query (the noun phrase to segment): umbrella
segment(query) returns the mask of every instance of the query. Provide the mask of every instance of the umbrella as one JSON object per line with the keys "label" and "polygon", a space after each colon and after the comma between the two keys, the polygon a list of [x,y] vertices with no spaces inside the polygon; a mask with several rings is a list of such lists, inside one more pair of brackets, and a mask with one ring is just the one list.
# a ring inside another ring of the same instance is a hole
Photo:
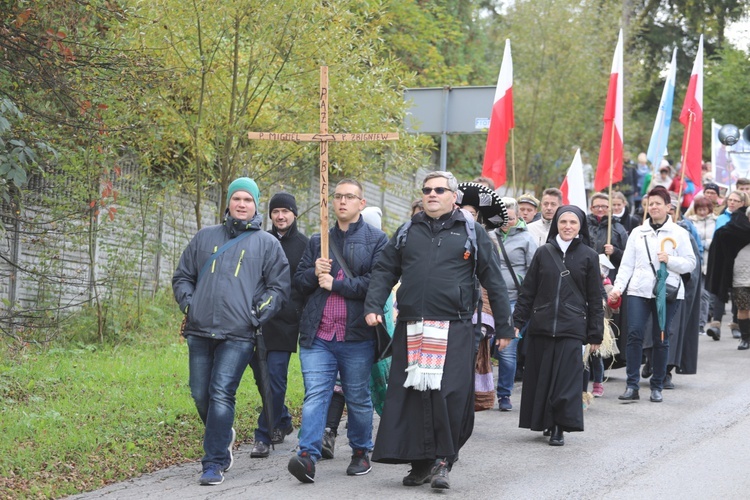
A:
{"label": "umbrella", "polygon": [[[656,299],[656,305],[658,321],[661,331],[661,340],[663,343],[666,323],[666,282],[668,275],[667,267],[665,262],[661,262],[659,269],[657,272]],[[664,252],[666,242],[671,242],[674,249],[678,245],[672,237],[665,237],[661,242],[661,251]]]}
{"label": "umbrella", "polygon": [[271,437],[274,429],[275,419],[273,408],[273,393],[272,391],[267,356],[268,352],[265,343],[264,337],[262,332],[262,328],[259,324],[255,332],[256,354],[258,357],[258,366],[260,378],[258,385],[261,389],[260,394],[262,402],[263,412],[265,413],[268,432]]}
{"label": "umbrella", "polygon": [[503,226],[508,220],[507,210],[499,195],[496,192],[482,184],[471,182],[465,182],[458,185],[457,197],[456,204],[461,207],[468,205],[475,207],[482,217],[486,226],[491,229]]}

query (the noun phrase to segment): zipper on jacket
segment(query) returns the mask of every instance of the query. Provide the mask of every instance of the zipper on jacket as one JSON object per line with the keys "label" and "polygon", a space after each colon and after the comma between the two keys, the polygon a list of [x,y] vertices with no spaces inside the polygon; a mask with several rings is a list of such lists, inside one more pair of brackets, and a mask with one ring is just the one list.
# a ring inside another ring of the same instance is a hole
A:
{"label": "zipper on jacket", "polygon": [[[554,314],[553,325],[552,338],[556,337],[556,327],[558,318],[559,308],[559,302],[560,292],[562,280],[562,275],[558,275],[558,280],[557,289],[555,297]],[[564,257],[563,262],[564,264]]]}
{"label": "zipper on jacket", "polygon": [[[212,263],[211,269],[211,273],[213,274],[215,270],[216,260],[215,258]],[[215,254],[218,250],[218,246],[215,246],[213,251],[211,255]]]}
{"label": "zipper on jacket", "polygon": [[236,272],[235,270],[234,276],[237,277],[240,270],[241,264],[245,253],[245,249],[244,248],[241,252],[241,254],[238,263],[236,267]]}

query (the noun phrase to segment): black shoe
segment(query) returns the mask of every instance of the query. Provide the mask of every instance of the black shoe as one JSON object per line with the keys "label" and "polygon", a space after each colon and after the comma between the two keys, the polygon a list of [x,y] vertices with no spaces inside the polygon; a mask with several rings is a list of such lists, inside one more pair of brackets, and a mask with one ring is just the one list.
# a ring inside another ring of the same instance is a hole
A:
{"label": "black shoe", "polygon": [[657,389],[653,389],[651,390],[650,401],[653,402],[662,402],[663,400],[662,393],[663,392]]}
{"label": "black shoe", "polygon": [[322,445],[322,458],[327,459],[334,459],[334,452],[336,436],[335,432],[329,428],[326,428],[323,436]]}
{"label": "black shoe", "polygon": [[714,341],[719,341],[721,337],[720,327],[712,326],[706,330],[707,335],[711,337]]}
{"label": "black shoe", "polygon": [[563,430],[559,425],[555,425],[552,429],[550,438],[549,443],[550,446],[564,446],[564,441]]}
{"label": "black shoe", "polygon": [[652,376],[652,370],[651,365],[649,361],[646,361],[643,366],[641,373],[641,376],[646,379]]}
{"label": "black shoe", "polygon": [[358,449],[360,450],[354,450],[350,464],[346,470],[346,474],[351,476],[356,475],[364,475],[371,471],[372,468],[370,462],[367,450]]}
{"label": "black shoe", "polygon": [[626,388],[624,393],[617,398],[620,400],[626,402],[632,402],[640,400],[639,393],[638,389]]}
{"label": "black shoe", "polygon": [[745,350],[750,349],[750,342],[747,342],[749,341],[744,339],[740,341],[740,342],[737,349],[740,350]]}
{"label": "black shoe", "polygon": [[450,489],[449,478],[449,466],[447,460],[442,459],[438,459],[432,469],[431,488],[438,489]]}
{"label": "black shoe", "polygon": [[671,390],[676,388],[672,380],[672,375],[671,373],[667,373],[664,380],[663,385],[663,389],[667,390]]}
{"label": "black shoe", "polygon": [[307,452],[302,452],[300,455],[296,455],[291,458],[288,464],[288,471],[302,483],[314,483],[315,469],[315,464]]}
{"label": "black shoe", "polygon": [[552,430],[551,428],[543,431],[543,435],[544,437],[548,437],[551,436]]}
{"label": "black shoe", "polygon": [[257,441],[254,445],[251,451],[251,458],[267,458],[270,453],[270,446],[262,441]]}
{"label": "black shoe", "polygon": [[288,428],[284,429],[274,429],[272,433],[271,440],[271,444],[280,444],[284,442],[286,436],[291,434],[294,429],[291,424]]}
{"label": "black shoe", "polygon": [[432,462],[423,460],[421,461],[412,462],[412,468],[409,472],[409,474],[403,478],[402,483],[405,486],[418,486],[430,482],[432,477]]}
{"label": "black shoe", "polygon": [[729,325],[730,331],[731,329],[732,337],[735,339],[740,339],[742,335],[741,336],[741,332],[737,323],[730,323]]}

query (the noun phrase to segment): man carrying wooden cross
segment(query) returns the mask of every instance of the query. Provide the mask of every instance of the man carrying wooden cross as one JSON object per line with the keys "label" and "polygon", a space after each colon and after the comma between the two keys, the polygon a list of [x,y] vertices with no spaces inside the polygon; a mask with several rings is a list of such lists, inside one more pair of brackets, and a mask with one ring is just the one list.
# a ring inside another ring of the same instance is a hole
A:
{"label": "man carrying wooden cross", "polygon": [[336,185],[333,200],[336,223],[327,233],[330,246],[325,258],[321,257],[321,233],[314,234],[309,241],[294,277],[294,285],[308,297],[300,322],[300,359],[305,389],[298,453],[289,461],[288,471],[303,483],[313,483],[315,476],[315,463],[322,457],[322,439],[325,428],[327,412],[339,372],[348,410],[348,439],[353,452],[351,462],[346,471],[348,475],[365,475],[371,470],[368,452],[372,447],[372,404],[369,388],[369,378],[375,355],[375,328],[366,324],[364,318],[364,300],[369,286],[371,270],[388,240],[384,232],[366,223],[360,214],[366,203],[361,184],[353,179],[343,179]]}

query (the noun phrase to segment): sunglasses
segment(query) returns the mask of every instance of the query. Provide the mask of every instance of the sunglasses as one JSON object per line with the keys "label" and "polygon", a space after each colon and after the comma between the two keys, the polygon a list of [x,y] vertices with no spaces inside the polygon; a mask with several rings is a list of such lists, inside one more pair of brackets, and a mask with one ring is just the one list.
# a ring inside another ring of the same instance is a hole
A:
{"label": "sunglasses", "polygon": [[437,195],[441,195],[447,192],[452,192],[449,188],[445,187],[439,187],[433,188],[427,187],[423,187],[421,192],[425,195],[429,195],[433,190]]}

